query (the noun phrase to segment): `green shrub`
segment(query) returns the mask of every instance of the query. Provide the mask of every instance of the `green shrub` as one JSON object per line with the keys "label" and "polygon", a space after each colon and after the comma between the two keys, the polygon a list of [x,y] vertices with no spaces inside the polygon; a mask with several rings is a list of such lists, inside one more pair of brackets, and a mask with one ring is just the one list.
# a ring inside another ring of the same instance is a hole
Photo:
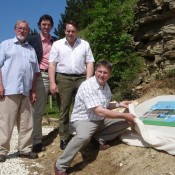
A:
{"label": "green shrub", "polygon": [[[45,110],[44,116],[51,118],[58,118],[59,117],[59,113],[56,100],[56,96],[50,96],[49,96],[47,100],[47,102]],[[51,99],[49,98],[51,97]]]}

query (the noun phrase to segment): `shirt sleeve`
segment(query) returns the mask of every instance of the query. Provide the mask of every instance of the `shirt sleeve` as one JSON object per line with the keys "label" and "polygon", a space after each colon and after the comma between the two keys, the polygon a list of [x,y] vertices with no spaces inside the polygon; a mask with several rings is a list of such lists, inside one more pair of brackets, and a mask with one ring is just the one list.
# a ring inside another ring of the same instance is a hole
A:
{"label": "shirt sleeve", "polygon": [[37,61],[36,62],[35,73],[41,72],[40,71],[40,70],[37,58],[36,54],[35,53],[35,57]]}
{"label": "shirt sleeve", "polygon": [[94,62],[95,61],[93,55],[93,54],[90,47],[89,43],[87,41],[86,46],[86,63],[89,62]]}
{"label": "shirt sleeve", "polygon": [[2,42],[0,45],[0,68],[4,65],[5,57],[5,47]]}
{"label": "shirt sleeve", "polygon": [[56,43],[58,42],[53,43],[53,44],[50,51],[49,60],[50,63],[56,62],[57,64],[59,56],[59,52],[56,46]]}

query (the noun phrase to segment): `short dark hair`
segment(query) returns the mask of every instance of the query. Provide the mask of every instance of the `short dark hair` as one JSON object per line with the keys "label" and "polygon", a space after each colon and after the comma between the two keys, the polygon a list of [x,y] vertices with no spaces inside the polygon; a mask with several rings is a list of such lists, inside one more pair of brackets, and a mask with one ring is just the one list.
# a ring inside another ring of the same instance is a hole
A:
{"label": "short dark hair", "polygon": [[38,26],[40,30],[41,21],[42,22],[44,20],[49,20],[51,22],[52,28],[54,24],[53,19],[50,15],[46,14],[42,16],[41,16],[38,22]]}
{"label": "short dark hair", "polygon": [[112,71],[112,64],[108,61],[104,60],[100,60],[100,61],[96,63],[95,70],[99,67],[104,66],[105,68],[106,66],[108,70]]}
{"label": "short dark hair", "polygon": [[76,21],[70,20],[66,22],[64,26],[64,29],[66,29],[66,25],[70,24],[76,28],[78,31],[79,29],[79,27]]}

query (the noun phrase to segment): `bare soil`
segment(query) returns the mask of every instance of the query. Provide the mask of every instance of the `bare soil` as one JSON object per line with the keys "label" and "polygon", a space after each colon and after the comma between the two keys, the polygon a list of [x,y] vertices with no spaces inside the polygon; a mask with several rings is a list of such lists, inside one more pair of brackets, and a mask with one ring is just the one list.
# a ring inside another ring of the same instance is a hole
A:
{"label": "bare soil", "polygon": [[[111,142],[111,147],[104,151],[100,151],[96,149],[90,144],[82,151],[77,155],[72,164],[70,170],[69,168],[68,174],[73,175],[136,175],[175,175],[175,157],[166,153],[155,150],[151,148],[145,148],[130,146],[126,145],[116,138],[115,140]],[[62,152],[59,148],[59,130],[56,122],[51,122],[50,124],[55,126],[55,130],[46,137],[43,140],[47,150],[39,154],[39,158],[35,160],[31,160],[26,163],[29,168],[27,168],[31,171],[31,175],[37,174],[42,175],[54,175],[53,166],[55,162],[58,157]],[[140,91],[141,97],[136,100],[140,103],[151,98],[161,95],[171,95],[175,94],[175,78],[172,78],[159,81],[155,81],[145,85]],[[31,166],[29,165],[37,164],[39,163],[40,166]]]}

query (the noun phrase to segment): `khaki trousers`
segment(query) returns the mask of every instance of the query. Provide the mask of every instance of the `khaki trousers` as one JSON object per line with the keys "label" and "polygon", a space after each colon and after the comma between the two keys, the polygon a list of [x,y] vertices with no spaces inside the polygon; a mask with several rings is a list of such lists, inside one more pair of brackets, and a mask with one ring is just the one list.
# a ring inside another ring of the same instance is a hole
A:
{"label": "khaki trousers", "polygon": [[114,139],[122,133],[127,128],[130,126],[129,123],[121,119],[111,119],[105,118],[104,120],[100,121],[80,121],[82,120],[76,121],[72,124],[75,128],[77,134],[72,138],[66,147],[63,153],[59,158],[56,163],[56,167],[60,170],[65,172],[70,166],[71,163],[76,155],[90,140],[92,136],[101,144],[105,144],[106,141],[110,141]]}
{"label": "khaki trousers", "polygon": [[12,134],[13,129],[15,124],[17,125],[18,133],[18,149],[20,153],[27,153],[31,151],[32,141],[33,121],[32,113],[32,109],[30,101],[28,97],[21,95],[10,95],[0,100],[0,155],[6,155],[10,149],[10,141]]}

